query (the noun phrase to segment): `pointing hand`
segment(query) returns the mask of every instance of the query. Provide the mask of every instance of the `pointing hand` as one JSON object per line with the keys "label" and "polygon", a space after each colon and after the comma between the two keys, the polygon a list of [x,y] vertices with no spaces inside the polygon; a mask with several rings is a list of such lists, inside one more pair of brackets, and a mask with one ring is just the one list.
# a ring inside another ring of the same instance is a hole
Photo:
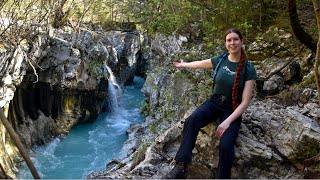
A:
{"label": "pointing hand", "polygon": [[180,62],[174,61],[173,63],[176,67],[181,68],[183,63],[185,62],[182,60]]}

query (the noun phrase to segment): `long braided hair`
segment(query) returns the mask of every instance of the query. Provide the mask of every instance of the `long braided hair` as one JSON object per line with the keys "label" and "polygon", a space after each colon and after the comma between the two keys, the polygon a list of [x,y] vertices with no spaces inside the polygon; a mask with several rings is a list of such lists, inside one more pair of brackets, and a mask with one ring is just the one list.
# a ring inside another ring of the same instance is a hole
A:
{"label": "long braided hair", "polygon": [[[239,86],[241,74],[241,72],[245,63],[246,58],[247,58],[243,48],[241,48],[241,54],[240,58],[239,63],[236,70],[236,74],[233,87],[232,90],[232,107],[234,111],[238,106],[239,104],[238,100],[239,90]],[[226,42],[226,36],[231,33],[235,33],[238,34],[239,37],[242,42],[243,37],[239,30],[232,28],[228,30],[227,30],[224,37]]]}

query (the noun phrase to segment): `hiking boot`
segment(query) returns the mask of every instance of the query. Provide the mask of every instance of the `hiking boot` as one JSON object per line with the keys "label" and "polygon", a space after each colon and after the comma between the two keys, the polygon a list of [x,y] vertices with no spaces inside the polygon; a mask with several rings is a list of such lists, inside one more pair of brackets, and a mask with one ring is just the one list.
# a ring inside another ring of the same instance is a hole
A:
{"label": "hiking boot", "polygon": [[180,162],[176,162],[175,166],[174,167],[168,174],[164,175],[161,179],[185,179],[187,175],[187,164],[185,163]]}

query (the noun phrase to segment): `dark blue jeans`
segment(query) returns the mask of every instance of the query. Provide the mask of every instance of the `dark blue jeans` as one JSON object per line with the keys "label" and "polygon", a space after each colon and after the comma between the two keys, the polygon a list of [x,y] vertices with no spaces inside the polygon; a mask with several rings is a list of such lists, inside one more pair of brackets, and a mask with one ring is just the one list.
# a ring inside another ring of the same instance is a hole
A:
{"label": "dark blue jeans", "polygon": [[[208,100],[195,110],[185,121],[182,134],[183,138],[179,149],[176,155],[175,160],[181,162],[187,163],[191,163],[192,157],[192,151],[195,145],[196,140],[200,129],[215,121],[219,119],[220,123],[222,122],[233,112],[231,102],[229,101],[224,101],[220,98],[214,95],[212,95],[209,100]],[[234,147],[238,134],[242,120],[241,116],[231,123],[229,127],[220,138],[219,151],[219,155],[218,176],[217,178],[221,179],[225,179],[230,178],[231,174],[231,170],[233,162],[235,156]]]}

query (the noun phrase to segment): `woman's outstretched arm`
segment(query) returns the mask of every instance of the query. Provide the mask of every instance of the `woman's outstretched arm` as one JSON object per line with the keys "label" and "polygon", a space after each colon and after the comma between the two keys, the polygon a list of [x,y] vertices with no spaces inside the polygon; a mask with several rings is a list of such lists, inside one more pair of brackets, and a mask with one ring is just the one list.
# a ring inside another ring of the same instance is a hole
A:
{"label": "woman's outstretched arm", "polygon": [[179,68],[185,68],[202,69],[212,69],[213,67],[211,60],[212,59],[207,59],[203,60],[190,62],[182,62],[184,61],[178,62],[173,62],[174,65]]}

